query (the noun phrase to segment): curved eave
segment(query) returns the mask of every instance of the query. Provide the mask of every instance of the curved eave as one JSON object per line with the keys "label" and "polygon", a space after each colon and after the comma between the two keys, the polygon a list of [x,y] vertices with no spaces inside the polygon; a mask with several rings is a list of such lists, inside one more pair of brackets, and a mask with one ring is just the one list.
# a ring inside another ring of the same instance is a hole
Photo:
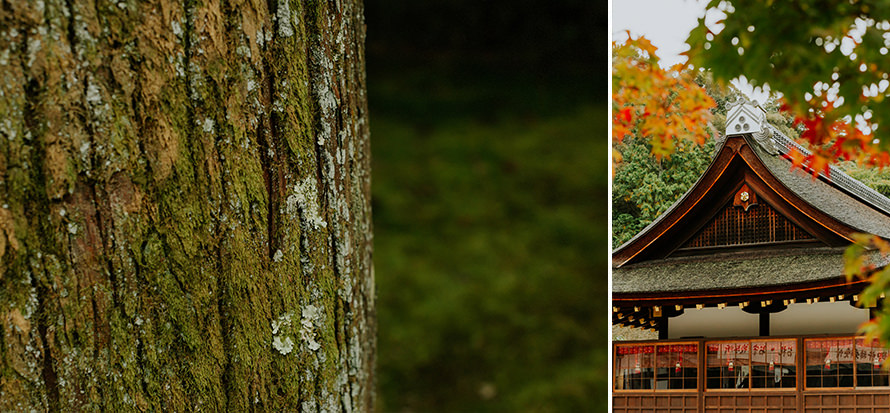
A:
{"label": "curved eave", "polygon": [[[865,203],[876,212],[880,213],[887,217],[890,217],[890,200],[875,190],[847,175],[836,167],[832,165],[829,165],[830,176],[821,171],[818,174],[818,179],[842,191],[860,203]],[[809,151],[783,134],[776,128],[769,125],[768,128],[770,136],[775,143],[782,156],[788,159],[788,154],[793,148],[805,155],[810,155]],[[812,173],[812,169],[808,172]]]}
{"label": "curved eave", "polygon": [[768,299],[772,300],[793,299],[800,301],[810,298],[822,297],[823,301],[830,297],[844,295],[846,300],[848,295],[858,294],[870,281],[860,279],[848,281],[842,277],[784,285],[779,285],[767,287],[751,287],[714,290],[701,290],[682,292],[635,293],[629,294],[613,294],[612,305],[620,307],[637,306],[645,307],[681,305],[685,307],[701,304],[708,306],[714,306],[718,304],[733,306],[741,302],[754,302]]}

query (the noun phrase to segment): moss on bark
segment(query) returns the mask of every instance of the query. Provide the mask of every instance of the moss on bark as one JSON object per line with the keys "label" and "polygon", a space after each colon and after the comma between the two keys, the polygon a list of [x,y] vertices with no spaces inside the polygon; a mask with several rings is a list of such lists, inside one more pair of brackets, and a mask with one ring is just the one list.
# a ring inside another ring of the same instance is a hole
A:
{"label": "moss on bark", "polygon": [[0,410],[296,410],[367,410],[373,408],[374,311],[371,255],[370,152],[365,92],[363,11],[360,2],[314,2],[237,0],[131,1],[48,0],[39,2],[5,2],[0,13],[0,297]]}

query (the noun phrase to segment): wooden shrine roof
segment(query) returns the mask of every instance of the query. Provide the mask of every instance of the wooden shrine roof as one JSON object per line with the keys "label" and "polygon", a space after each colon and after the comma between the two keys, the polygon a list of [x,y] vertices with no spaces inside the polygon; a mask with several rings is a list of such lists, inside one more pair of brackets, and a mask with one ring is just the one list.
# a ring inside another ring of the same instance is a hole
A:
{"label": "wooden shrine roof", "polygon": [[[727,135],[719,145],[711,164],[695,185],[663,214],[632,239],[613,251],[613,292],[617,297],[665,293],[669,296],[680,292],[728,289],[779,289],[795,284],[829,281],[842,284],[843,250],[852,241],[852,234],[863,232],[890,238],[890,200],[833,167],[827,176],[821,174],[815,179],[809,171],[792,168],[788,153],[793,146],[802,152],[806,151],[756,115],[763,111],[744,102],[729,112],[727,123]],[[767,232],[776,232],[779,227],[782,236],[760,236]],[[743,241],[726,241],[734,236]],[[756,219],[760,226],[753,230]]]}

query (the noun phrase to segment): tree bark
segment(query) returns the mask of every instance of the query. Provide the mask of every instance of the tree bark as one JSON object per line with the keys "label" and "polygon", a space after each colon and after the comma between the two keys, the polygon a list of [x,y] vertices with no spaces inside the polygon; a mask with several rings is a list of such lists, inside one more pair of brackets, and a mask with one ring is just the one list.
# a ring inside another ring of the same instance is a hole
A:
{"label": "tree bark", "polygon": [[363,6],[359,0],[316,1],[274,0],[120,0],[1,0],[0,11],[0,333],[0,411],[148,410],[153,411],[365,411],[373,408],[373,368],[376,336],[370,204],[370,150],[365,91]]}

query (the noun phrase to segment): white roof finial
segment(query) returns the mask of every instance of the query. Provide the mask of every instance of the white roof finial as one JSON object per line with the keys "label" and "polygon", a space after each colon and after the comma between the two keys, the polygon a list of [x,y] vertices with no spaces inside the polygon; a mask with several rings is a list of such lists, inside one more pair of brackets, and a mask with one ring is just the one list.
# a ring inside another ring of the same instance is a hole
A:
{"label": "white roof finial", "polygon": [[764,131],[765,112],[757,105],[744,96],[739,96],[738,100],[732,104],[727,113],[726,131],[726,136],[754,133]]}
{"label": "white roof finial", "polygon": [[742,135],[749,134],[754,138],[752,139],[769,153],[775,155],[779,153],[779,148],[772,136],[772,132],[766,120],[766,113],[763,108],[747,99],[746,97],[740,96],[738,100],[732,104],[727,114],[726,131],[725,136]]}

